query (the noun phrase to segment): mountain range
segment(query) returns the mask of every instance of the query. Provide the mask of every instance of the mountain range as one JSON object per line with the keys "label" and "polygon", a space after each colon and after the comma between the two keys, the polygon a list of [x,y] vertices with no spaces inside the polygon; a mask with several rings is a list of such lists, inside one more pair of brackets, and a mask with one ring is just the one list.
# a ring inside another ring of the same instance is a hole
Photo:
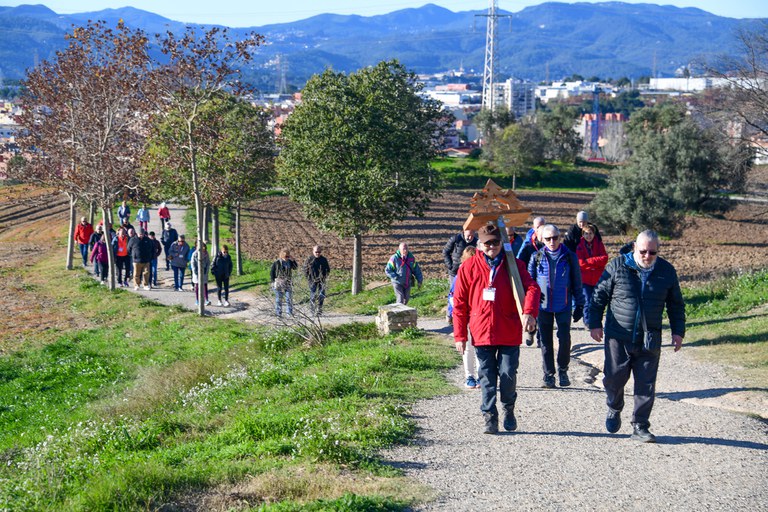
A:
{"label": "mountain range", "polygon": [[[556,80],[574,74],[609,78],[650,76],[655,70],[657,76],[671,76],[677,69],[714,56],[737,52],[737,29],[757,27],[761,19],[742,20],[717,16],[700,9],[650,4],[630,4],[621,2],[573,3],[546,2],[517,12],[499,11],[506,16],[499,20],[496,59],[499,74],[538,81],[547,79]],[[486,11],[453,12],[432,3],[418,8],[404,9],[376,16],[322,14],[294,22],[232,29],[234,37],[253,31],[266,36],[266,44],[259,49],[253,68],[247,71],[247,78],[264,91],[274,90],[284,73],[287,82],[299,87],[313,74],[330,67],[337,71],[350,72],[386,59],[396,58],[416,73],[433,73],[462,68],[482,74],[485,53]],[[186,25],[149,12],[129,7],[66,15],[58,14],[43,5],[23,5],[15,7],[0,7],[0,78],[21,79],[26,69],[40,60],[52,58],[65,44],[64,35],[72,26],[99,19],[113,25],[122,18],[128,26],[140,28],[149,33],[181,30]]]}

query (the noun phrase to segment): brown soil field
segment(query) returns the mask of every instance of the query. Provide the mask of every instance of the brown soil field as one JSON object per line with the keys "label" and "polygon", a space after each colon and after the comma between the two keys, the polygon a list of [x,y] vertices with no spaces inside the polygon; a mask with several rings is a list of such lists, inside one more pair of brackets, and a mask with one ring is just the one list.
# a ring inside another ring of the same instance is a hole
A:
{"label": "brown soil field", "polygon": [[[709,217],[688,217],[689,225],[680,239],[666,241],[662,244],[661,255],[675,265],[682,281],[687,284],[701,283],[722,275],[764,267],[768,261],[768,203],[740,202],[735,209],[721,218]],[[365,277],[370,280],[384,280],[384,267],[400,241],[407,241],[425,274],[430,277],[441,277],[446,275],[442,259],[442,248],[450,236],[459,232],[466,218],[472,192],[447,192],[436,200],[423,218],[411,217],[397,224],[388,232],[363,236],[363,262]],[[276,259],[282,246],[289,248],[296,259],[301,262],[311,253],[311,247],[316,243],[323,245],[332,267],[351,270],[352,240],[340,240],[336,235],[319,231],[301,212],[299,206],[284,197],[271,197],[251,204],[243,212],[243,250],[252,258],[270,260]],[[524,205],[532,209],[534,216],[541,215],[564,231],[575,222],[576,213],[587,206],[594,195],[585,193],[562,193],[523,191],[517,195]],[[627,236],[604,236],[609,254],[617,254],[619,248],[633,237]],[[520,226],[519,231],[524,232],[529,226]]]}

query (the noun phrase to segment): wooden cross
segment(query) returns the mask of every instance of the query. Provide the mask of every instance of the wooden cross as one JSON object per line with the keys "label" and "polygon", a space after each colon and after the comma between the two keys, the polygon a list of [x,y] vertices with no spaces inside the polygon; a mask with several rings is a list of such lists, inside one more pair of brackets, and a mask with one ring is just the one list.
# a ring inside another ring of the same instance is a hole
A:
{"label": "wooden cross", "polygon": [[462,229],[478,230],[490,222],[498,227],[506,256],[506,262],[512,288],[517,305],[518,312],[522,320],[525,293],[515,260],[516,256],[512,251],[510,241],[505,229],[507,225],[515,226],[524,224],[533,211],[529,208],[525,208],[513,192],[509,190],[503,190],[495,183],[490,178],[480,193],[475,193],[471,199],[469,216]]}

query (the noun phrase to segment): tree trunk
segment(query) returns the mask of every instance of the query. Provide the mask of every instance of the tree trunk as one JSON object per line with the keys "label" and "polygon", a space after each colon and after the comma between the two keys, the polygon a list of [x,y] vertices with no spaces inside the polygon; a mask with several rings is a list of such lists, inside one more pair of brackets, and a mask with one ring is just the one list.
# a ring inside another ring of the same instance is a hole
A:
{"label": "tree trunk", "polygon": [[92,201],[89,206],[89,222],[92,226],[94,223],[96,206]]}
{"label": "tree trunk", "polygon": [[235,241],[236,251],[237,273],[238,276],[242,276],[243,272],[242,257],[240,244],[241,234],[240,228],[241,216],[241,205],[238,200],[236,207],[235,218]]}
{"label": "tree trunk", "polygon": [[219,207],[212,207],[212,228],[211,245],[209,253],[215,255],[218,251],[220,240],[220,232],[219,211]]}
{"label": "tree trunk", "polygon": [[73,270],[73,257],[75,242],[74,237],[74,233],[76,222],[76,207],[77,199],[75,195],[70,193],[66,193],[69,199],[69,210],[70,208],[69,217],[68,242],[68,246],[66,262],[66,270]]}
{"label": "tree trunk", "polygon": [[516,173],[513,173],[512,179],[513,177],[512,184],[512,189],[513,191],[516,190]]}
{"label": "tree trunk", "polygon": [[112,226],[111,218],[111,209],[102,208],[102,217],[104,225],[104,232],[103,236],[106,243],[108,256],[108,269],[109,281],[108,288],[111,290],[115,290],[116,286],[116,279],[115,268],[116,270],[115,256],[110,238],[110,230]]}
{"label": "tree trunk", "polygon": [[211,207],[208,205],[204,205],[203,210],[204,213],[203,218],[203,238],[200,239],[204,241],[209,241],[210,239],[209,232],[210,234],[210,229],[209,229],[211,217]]}
{"label": "tree trunk", "polygon": [[356,295],[360,293],[363,287],[362,264],[362,237],[359,233],[354,235],[353,259],[352,278],[352,295]]}
{"label": "tree trunk", "polygon": [[[197,238],[195,251],[199,251],[201,244],[204,240],[205,230],[205,224],[206,208],[203,204],[199,192],[195,191],[194,194],[197,222]],[[204,300],[204,289],[201,282],[202,280],[202,258],[198,257],[197,270],[198,280],[197,301],[198,302],[197,311],[200,316],[204,316],[205,309]]]}

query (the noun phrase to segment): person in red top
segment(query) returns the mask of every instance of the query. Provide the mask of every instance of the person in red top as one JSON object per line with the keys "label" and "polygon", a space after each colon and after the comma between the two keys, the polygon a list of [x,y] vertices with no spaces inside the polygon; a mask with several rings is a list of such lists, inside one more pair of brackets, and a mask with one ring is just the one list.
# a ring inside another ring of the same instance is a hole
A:
{"label": "person in red top", "polygon": [[81,217],[80,223],[76,227],[74,233],[74,241],[79,244],[80,251],[82,258],[82,263],[83,267],[87,267],[89,245],[90,239],[94,231],[93,226],[87,222],[86,217]]}
{"label": "person in red top", "polygon": [[162,202],[158,210],[158,215],[161,221],[162,230],[165,230],[166,222],[170,221],[171,217],[170,212],[165,202]]}
{"label": "person in red top", "polygon": [[603,243],[597,236],[598,230],[594,224],[588,223],[582,228],[582,238],[576,248],[576,254],[578,259],[582,277],[582,289],[585,300],[583,321],[585,326],[589,324],[589,311],[592,299],[592,294],[609,260],[609,258]]}
{"label": "person in red top", "polygon": [[500,400],[505,413],[503,424],[506,431],[517,430],[517,421],[514,414],[515,403],[517,398],[516,379],[523,329],[530,331],[535,328],[541,293],[538,285],[530,276],[523,263],[514,259],[525,291],[522,319],[519,315],[506,264],[506,255],[502,250],[499,229],[493,225],[487,225],[478,232],[479,243],[477,253],[461,265],[458,272],[454,294],[454,338],[457,351],[463,355],[470,330],[479,365],[478,371],[482,398],[481,409],[485,422],[484,433],[493,434],[498,433],[498,412],[496,404],[497,382],[500,392]]}

